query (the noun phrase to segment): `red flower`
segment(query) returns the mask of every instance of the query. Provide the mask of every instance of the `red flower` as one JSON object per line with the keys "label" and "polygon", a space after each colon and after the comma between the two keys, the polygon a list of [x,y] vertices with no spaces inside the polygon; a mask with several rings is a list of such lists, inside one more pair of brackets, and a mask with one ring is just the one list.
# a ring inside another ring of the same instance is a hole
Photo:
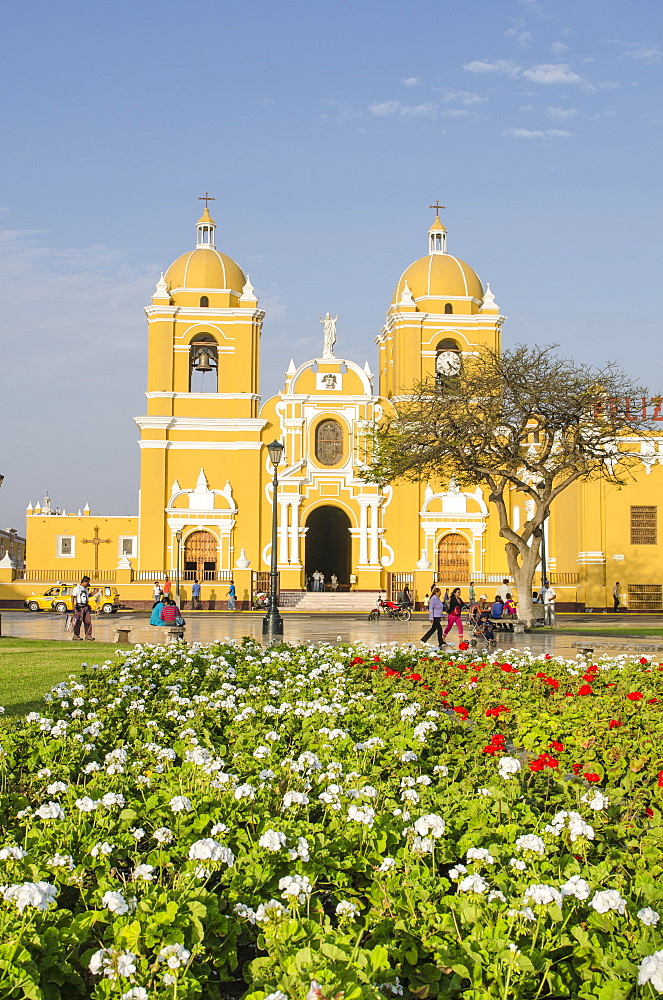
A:
{"label": "red flower", "polygon": [[582,696],[593,694],[593,690],[590,684],[583,684],[580,688],[577,695]]}
{"label": "red flower", "polygon": [[379,668],[377,664],[371,664],[370,667],[371,670],[378,670]]}
{"label": "red flower", "polygon": [[557,768],[559,764],[558,760],[545,752],[530,762],[529,767],[531,771],[540,771],[549,766],[552,769]]}
{"label": "red flower", "polygon": [[459,650],[465,650],[469,648],[469,643],[466,641],[462,641],[459,645]]}
{"label": "red flower", "polygon": [[406,678],[407,679],[411,680],[416,682],[421,680],[421,675],[417,673],[412,673],[414,674],[407,675]]}
{"label": "red flower", "polygon": [[600,780],[599,775],[593,772],[586,772],[582,775],[587,781],[592,782],[599,782]]}
{"label": "red flower", "polygon": [[380,656],[378,655],[374,655],[372,659],[376,662],[380,662]]}
{"label": "red flower", "polygon": [[643,699],[643,693],[635,691],[637,692],[632,692],[627,694],[626,696],[629,700],[633,701],[637,701]]}
{"label": "red flower", "polygon": [[545,672],[537,672],[536,675],[537,678],[545,679],[547,675],[546,676]]}
{"label": "red flower", "polygon": [[609,728],[612,729],[622,726],[623,722],[613,719],[609,721]]}
{"label": "red flower", "polygon": [[573,772],[577,775],[580,771],[582,766],[581,764],[573,764],[572,767]]}
{"label": "red flower", "polygon": [[656,704],[660,701],[659,700],[658,698],[651,698],[653,699],[649,699],[647,703],[650,704]]}
{"label": "red flower", "polygon": [[641,665],[645,665],[649,662],[647,658],[645,657],[641,657],[639,662],[640,662]]}
{"label": "red flower", "polygon": [[653,817],[653,811],[651,808],[647,807],[646,809],[645,807],[645,814],[649,817]]}
{"label": "red flower", "polygon": [[552,655],[548,653],[546,655],[545,653],[544,659],[548,660],[552,658]]}
{"label": "red flower", "polygon": [[358,656],[351,660],[349,665],[353,665],[360,664],[364,663],[364,660],[360,657]]}
{"label": "red flower", "polygon": [[658,772],[658,776],[657,785],[659,787],[663,787],[663,770],[662,770]]}
{"label": "red flower", "polygon": [[503,672],[517,672],[516,670],[511,664],[507,663],[504,663],[500,665]]}
{"label": "red flower", "polygon": [[463,664],[456,664],[457,668],[464,671],[467,670],[467,666]]}
{"label": "red flower", "polygon": [[556,741],[552,741],[548,744],[552,749],[558,752],[563,752],[565,748],[564,749],[564,745]]}
{"label": "red flower", "polygon": [[468,718],[469,712],[467,709],[462,706],[454,706],[453,711],[460,715],[464,719]]}
{"label": "red flower", "polygon": [[401,675],[396,671],[388,667],[385,671],[385,676],[390,677],[400,677]]}
{"label": "red flower", "polygon": [[558,690],[559,686],[559,681],[551,677],[544,677],[544,683],[549,686],[553,688],[554,690]]}

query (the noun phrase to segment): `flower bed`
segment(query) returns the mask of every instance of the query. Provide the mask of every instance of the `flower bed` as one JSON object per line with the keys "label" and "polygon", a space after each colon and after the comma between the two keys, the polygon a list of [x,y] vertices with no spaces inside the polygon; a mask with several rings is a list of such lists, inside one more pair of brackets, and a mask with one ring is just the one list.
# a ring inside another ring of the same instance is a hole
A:
{"label": "flower bed", "polygon": [[612,1000],[663,993],[663,939],[658,913],[663,897],[663,666],[621,657],[587,667],[558,659],[496,654],[483,661],[468,651],[437,656],[409,649],[318,646],[263,648],[248,640],[204,647],[136,647],[54,689],[44,710],[0,728],[2,791],[0,802],[0,998],[41,1000],[106,997],[128,1000],[216,998],[245,989],[250,1000],[320,997],[515,998],[567,997]]}

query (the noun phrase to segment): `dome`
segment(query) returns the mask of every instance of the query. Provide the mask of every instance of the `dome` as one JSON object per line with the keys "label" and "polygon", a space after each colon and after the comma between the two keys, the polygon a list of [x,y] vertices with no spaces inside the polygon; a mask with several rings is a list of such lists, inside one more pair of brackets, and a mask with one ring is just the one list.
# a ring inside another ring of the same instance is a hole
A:
{"label": "dome", "polygon": [[445,252],[443,253],[432,253],[412,263],[403,273],[395,289],[392,305],[400,301],[406,281],[416,301],[427,296],[434,300],[427,302],[425,307],[428,312],[444,312],[444,299],[459,297],[471,297],[483,301],[484,291],[478,275],[467,263]]}
{"label": "dome", "polygon": [[165,280],[171,293],[179,289],[212,290],[231,289],[241,294],[246,282],[246,278],[240,267],[229,257],[210,246],[200,246],[182,255],[170,265],[165,275]]}

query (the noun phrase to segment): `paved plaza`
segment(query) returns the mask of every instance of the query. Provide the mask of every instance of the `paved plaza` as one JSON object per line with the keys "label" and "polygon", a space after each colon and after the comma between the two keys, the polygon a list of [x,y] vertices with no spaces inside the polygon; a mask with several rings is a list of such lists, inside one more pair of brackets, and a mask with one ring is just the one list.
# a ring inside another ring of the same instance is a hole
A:
{"label": "paved plaza", "polygon": [[[393,642],[418,644],[427,626],[425,614],[415,614],[409,623],[382,618],[377,622],[368,622],[367,617],[354,614],[332,614],[307,615],[285,612],[284,617],[284,640],[291,642],[343,642],[360,641],[369,645]],[[262,614],[241,612],[186,612],[186,641],[207,643],[228,638],[235,639],[250,636],[262,641]],[[2,616],[2,635],[11,637],[71,641],[70,634],[64,631],[64,620],[62,616],[46,612],[3,611]],[[100,615],[93,618],[93,633],[97,641],[113,641],[115,629],[119,626],[131,628],[131,642],[155,643],[164,640],[163,629],[148,626],[148,612],[121,612],[111,616]],[[497,633],[498,648],[531,648],[534,652],[560,654],[570,657],[577,655],[572,644],[584,636],[545,632],[533,632],[524,634]],[[655,628],[660,626],[660,618],[653,616],[565,615],[559,617],[560,624],[568,625]],[[621,639],[615,636],[615,641],[632,643],[632,652],[638,652],[639,645],[647,645],[647,638]],[[458,638],[455,628],[449,637],[453,646],[457,646]]]}

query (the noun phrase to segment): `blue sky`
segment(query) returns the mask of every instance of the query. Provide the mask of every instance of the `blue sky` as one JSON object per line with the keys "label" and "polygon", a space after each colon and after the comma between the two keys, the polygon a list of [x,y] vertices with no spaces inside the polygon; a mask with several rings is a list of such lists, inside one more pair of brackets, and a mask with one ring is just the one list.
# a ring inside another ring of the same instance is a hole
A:
{"label": "blue sky", "polygon": [[451,252],[468,261],[491,286],[506,316],[505,342],[559,342],[563,352],[590,361],[614,358],[658,392],[663,389],[660,305],[662,5],[657,1],[537,0],[303,3],[116,0],[112,3],[9,1],[3,6],[0,120],[0,279],[3,289],[0,415],[2,419],[0,525],[22,527],[24,506],[48,491],[68,511],[89,502],[94,512],[136,512],[138,453],[133,416],[144,412],[145,326],[143,311],[160,272],[193,244],[200,194],[211,191],[219,245],[248,272],[267,314],[262,347],[264,396],[277,390],[291,354],[298,363],[317,353],[321,339],[319,313],[339,313],[337,353],[374,364],[374,342],[401,270],[425,252],[431,202],[441,199]]}

